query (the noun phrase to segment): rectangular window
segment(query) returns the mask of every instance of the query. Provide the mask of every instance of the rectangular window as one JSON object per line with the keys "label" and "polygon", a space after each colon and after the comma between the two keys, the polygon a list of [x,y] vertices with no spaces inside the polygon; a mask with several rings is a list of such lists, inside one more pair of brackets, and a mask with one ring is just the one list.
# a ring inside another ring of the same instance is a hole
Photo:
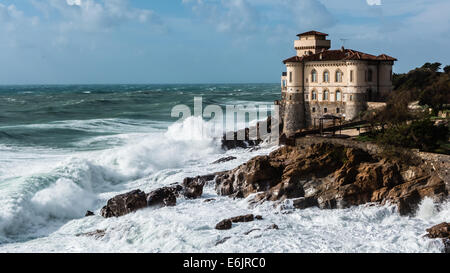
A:
{"label": "rectangular window", "polygon": [[351,70],[350,73],[350,82],[353,82],[353,70]]}
{"label": "rectangular window", "polygon": [[309,98],[308,94],[305,94],[305,99],[308,100]]}
{"label": "rectangular window", "polygon": [[313,114],[314,113],[316,112],[316,108],[314,106],[312,109]]}
{"label": "rectangular window", "polygon": [[324,113],[327,113],[327,108],[324,108]]}
{"label": "rectangular window", "polygon": [[292,72],[289,72],[289,82],[292,83]]}
{"label": "rectangular window", "polygon": [[336,113],[340,114],[338,113],[340,113],[340,108],[336,108]]}

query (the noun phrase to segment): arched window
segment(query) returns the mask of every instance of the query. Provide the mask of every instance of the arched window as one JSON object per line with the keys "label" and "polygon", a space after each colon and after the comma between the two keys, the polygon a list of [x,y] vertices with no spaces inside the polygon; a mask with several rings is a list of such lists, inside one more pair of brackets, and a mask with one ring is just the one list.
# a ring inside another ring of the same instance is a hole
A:
{"label": "arched window", "polygon": [[311,82],[317,82],[317,72],[316,70],[312,70],[311,75]]}
{"label": "arched window", "polygon": [[328,101],[329,99],[329,91],[327,90],[326,89],[323,93],[323,101]]}
{"label": "arched window", "polygon": [[342,71],[338,70],[336,72],[336,82],[342,82],[343,80],[343,75]]}
{"label": "arched window", "polygon": [[336,92],[336,99],[335,97],[336,101],[341,101],[342,99],[341,92],[342,91],[338,90]]}
{"label": "arched window", "polygon": [[311,96],[311,100],[317,100],[317,92],[314,90],[313,89]]}
{"label": "arched window", "polygon": [[323,81],[325,82],[329,82],[329,72],[327,71],[325,71],[323,75]]}
{"label": "arched window", "polygon": [[371,82],[372,82],[373,76],[373,72],[370,68],[368,71],[368,81]]}

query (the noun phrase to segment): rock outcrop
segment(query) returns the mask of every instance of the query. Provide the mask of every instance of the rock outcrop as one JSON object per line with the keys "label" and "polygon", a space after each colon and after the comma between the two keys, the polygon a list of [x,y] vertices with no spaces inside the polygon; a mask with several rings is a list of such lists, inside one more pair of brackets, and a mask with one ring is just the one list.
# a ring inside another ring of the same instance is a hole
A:
{"label": "rock outcrop", "polygon": [[183,193],[186,198],[190,199],[194,199],[198,198],[202,195],[203,191],[203,189],[207,181],[209,181],[213,180],[216,175],[217,174],[213,174],[211,175],[200,176],[193,178],[185,178],[182,184],[184,189]]}
{"label": "rock outcrop", "polygon": [[206,177],[211,180],[215,176],[205,176],[203,177],[199,177],[192,179],[187,178],[183,184],[186,186],[176,185],[157,189],[147,194],[140,190],[136,190],[116,196],[107,201],[107,205],[102,208],[101,215],[106,218],[115,217],[119,217],[146,207],[159,207],[175,206],[177,198],[178,198],[182,192],[187,198],[197,198],[201,196]]}
{"label": "rock outcrop", "polygon": [[130,192],[116,196],[109,200],[108,199],[107,205],[103,207],[101,211],[101,215],[106,218],[115,217],[119,217],[135,211],[139,209],[147,207],[147,196],[143,191],[139,190],[135,190]]}
{"label": "rock outcrop", "polygon": [[230,161],[236,160],[237,158],[233,156],[231,156],[227,157],[221,158],[213,162],[212,164],[217,164],[224,163]]}
{"label": "rock outcrop", "polygon": [[410,166],[397,161],[371,155],[363,150],[325,143],[321,143],[302,149],[298,147],[283,147],[266,156],[258,156],[231,171],[221,173],[216,176],[216,191],[220,195],[242,198],[257,193],[252,202],[273,201],[283,201],[287,199],[294,199],[294,207],[303,209],[314,206],[326,209],[343,208],[351,206],[364,204],[369,202],[398,204],[400,214],[405,215],[413,212],[424,197],[430,197],[441,200],[448,195],[444,181],[425,166]]}
{"label": "rock outcrop", "polygon": [[433,239],[440,238],[443,240],[444,246],[444,253],[450,253],[450,223],[445,222],[428,229],[427,230],[428,234],[426,236]]}
{"label": "rock outcrop", "polygon": [[218,223],[215,227],[215,229],[220,230],[228,230],[232,228],[232,221],[229,219],[225,219]]}
{"label": "rock outcrop", "polygon": [[146,195],[147,206],[149,207],[156,206],[162,207],[171,206],[175,206],[177,197],[182,190],[183,189],[181,186],[177,185],[177,186],[168,187],[164,187],[153,191]]}

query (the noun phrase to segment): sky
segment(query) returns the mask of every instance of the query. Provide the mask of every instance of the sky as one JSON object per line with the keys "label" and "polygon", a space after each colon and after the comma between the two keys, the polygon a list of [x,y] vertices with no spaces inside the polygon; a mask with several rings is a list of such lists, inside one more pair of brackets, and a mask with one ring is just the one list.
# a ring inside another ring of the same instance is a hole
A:
{"label": "sky", "polygon": [[384,53],[397,58],[393,72],[406,72],[427,62],[439,62],[450,65],[450,1],[446,0],[181,0],[0,0],[0,84],[95,84],[112,83],[274,83],[279,82],[283,68],[282,60],[295,55],[293,44],[298,33],[313,30],[329,33],[333,48],[345,47],[376,55]]}

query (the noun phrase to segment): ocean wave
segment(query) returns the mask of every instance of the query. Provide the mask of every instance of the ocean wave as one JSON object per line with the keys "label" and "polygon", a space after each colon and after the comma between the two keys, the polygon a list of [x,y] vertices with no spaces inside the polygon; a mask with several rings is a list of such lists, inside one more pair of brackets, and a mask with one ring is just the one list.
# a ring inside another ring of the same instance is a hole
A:
{"label": "ocean wave", "polygon": [[[221,152],[218,140],[208,135],[203,135],[202,139],[196,140],[190,137],[190,132],[199,137],[200,133],[194,133],[208,123],[192,118],[183,122],[172,125],[166,133],[160,132],[128,135],[123,146],[113,148],[100,151],[80,152],[70,155],[65,154],[55,155],[44,161],[45,156],[38,158],[33,162],[20,161],[16,153],[11,152],[5,165],[13,168],[6,172],[0,167],[1,194],[0,203],[3,209],[0,213],[0,235],[3,235],[3,242],[9,242],[18,237],[23,239],[37,237],[55,223],[62,223],[68,220],[82,217],[87,209],[91,209],[96,202],[106,202],[100,196],[104,193],[112,193],[123,190],[127,183],[147,177],[154,173],[167,169],[175,169],[194,164],[210,156]],[[27,166],[15,166],[20,162],[34,166],[35,171],[31,170],[18,177],[14,174]],[[199,127],[195,127],[193,123],[198,123]]]}

